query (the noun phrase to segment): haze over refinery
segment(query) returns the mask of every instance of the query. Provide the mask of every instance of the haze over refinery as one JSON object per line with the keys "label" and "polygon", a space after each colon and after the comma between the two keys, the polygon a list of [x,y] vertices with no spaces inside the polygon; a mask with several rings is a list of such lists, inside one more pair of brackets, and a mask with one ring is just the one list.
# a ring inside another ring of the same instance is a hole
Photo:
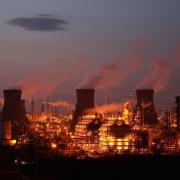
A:
{"label": "haze over refinery", "polygon": [[158,108],[165,108],[174,105],[173,97],[179,93],[180,89],[179,81],[180,77],[178,73],[180,68],[180,37],[179,33],[180,29],[180,10],[179,12],[180,2],[177,0],[161,0],[157,1],[139,0],[112,0],[111,3],[107,0],[90,1],[78,0],[75,1],[71,0],[38,0],[26,1],[12,0],[14,1],[1,0],[0,13],[1,18],[0,25],[0,50],[1,58],[0,85],[1,93],[4,88],[10,88],[19,87],[23,89],[23,96],[27,99],[40,96],[46,99],[68,101],[70,104],[75,102],[74,90],[77,88],[95,88],[97,91],[96,104],[106,103],[108,95],[111,102],[119,103],[122,99],[126,99],[131,94],[135,95],[135,89],[140,88],[153,88],[156,92],[155,97],[155,101]]}

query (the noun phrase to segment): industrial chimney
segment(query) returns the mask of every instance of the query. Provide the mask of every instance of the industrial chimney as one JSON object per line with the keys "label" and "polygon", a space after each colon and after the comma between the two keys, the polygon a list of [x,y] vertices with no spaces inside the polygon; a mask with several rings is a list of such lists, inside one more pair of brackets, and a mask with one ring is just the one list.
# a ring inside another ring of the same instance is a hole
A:
{"label": "industrial chimney", "polygon": [[84,111],[88,109],[93,108],[95,107],[94,100],[95,90],[93,89],[77,89],[76,92],[77,97],[77,101],[74,114],[73,116],[73,120],[71,126],[72,131],[76,130],[75,129],[75,126],[78,122],[78,117],[82,115]]}
{"label": "industrial chimney", "polygon": [[176,99],[176,115],[178,130],[180,127],[180,96],[177,96]]}
{"label": "industrial chimney", "polygon": [[155,110],[153,98],[154,94],[154,90],[152,89],[138,89],[140,90],[136,90],[137,99],[136,112],[140,110],[141,114],[141,119],[143,124],[150,125],[154,125],[158,123],[157,115]]}
{"label": "industrial chimney", "polygon": [[1,119],[2,135],[2,139],[14,139],[19,135],[23,134],[25,129],[25,126],[28,125],[28,120],[26,114],[25,105],[25,101],[23,100],[21,100],[21,95],[22,91],[18,89],[13,89],[11,90],[7,89],[9,90],[4,90],[4,105],[2,110]]}

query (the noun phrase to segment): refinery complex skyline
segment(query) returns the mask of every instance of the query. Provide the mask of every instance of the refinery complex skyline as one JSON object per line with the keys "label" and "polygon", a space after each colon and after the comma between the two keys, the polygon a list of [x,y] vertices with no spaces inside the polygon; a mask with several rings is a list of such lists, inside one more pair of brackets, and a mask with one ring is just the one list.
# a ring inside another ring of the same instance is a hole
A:
{"label": "refinery complex skyline", "polygon": [[135,179],[157,179],[157,174],[161,175],[161,180],[165,176],[171,179],[179,179],[180,143],[180,33],[180,0],[61,0],[0,0],[0,179],[56,179],[68,180],[93,179],[104,180],[128,178]]}
{"label": "refinery complex skyline", "polygon": [[[0,113],[0,148],[10,155],[12,160],[8,160],[9,168],[14,169],[21,168],[20,172],[31,177],[43,176],[45,173],[40,173],[41,161],[48,159],[54,162],[61,162],[64,158],[66,163],[75,159],[81,163],[88,159],[95,162],[95,160],[105,160],[110,159],[114,163],[114,158],[129,157],[138,157],[150,158],[158,156],[179,156],[180,152],[180,96],[176,96],[175,107],[167,110],[157,111],[154,101],[154,89],[136,89],[136,102],[131,96],[124,102],[113,104],[109,103],[96,106],[94,100],[96,91],[93,89],[76,89],[76,101],[75,106],[66,102],[59,102],[41,101],[41,111],[35,111],[35,100],[31,99],[29,112],[27,112],[26,103],[22,96],[22,89],[6,89],[3,91],[4,97],[4,101],[2,109]],[[63,106],[67,111],[62,111]],[[23,170],[26,166],[28,171]],[[47,166],[43,168],[49,168],[49,164]]]}

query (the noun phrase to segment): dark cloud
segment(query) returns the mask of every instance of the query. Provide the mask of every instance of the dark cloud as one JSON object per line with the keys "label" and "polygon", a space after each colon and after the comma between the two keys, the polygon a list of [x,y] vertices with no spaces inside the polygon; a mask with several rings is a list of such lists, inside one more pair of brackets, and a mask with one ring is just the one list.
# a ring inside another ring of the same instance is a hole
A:
{"label": "dark cloud", "polygon": [[35,17],[30,18],[20,17],[15,18],[7,22],[8,24],[18,26],[27,29],[27,30],[36,31],[48,32],[53,31],[61,31],[65,30],[63,26],[67,24],[68,24],[68,22],[62,19],[51,16],[53,15],[45,14],[40,14]]}

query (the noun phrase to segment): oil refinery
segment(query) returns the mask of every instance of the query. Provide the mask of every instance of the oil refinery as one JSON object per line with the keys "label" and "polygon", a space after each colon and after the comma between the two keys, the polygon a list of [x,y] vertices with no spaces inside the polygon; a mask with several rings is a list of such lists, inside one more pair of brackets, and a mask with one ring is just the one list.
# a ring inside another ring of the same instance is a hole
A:
{"label": "oil refinery", "polygon": [[133,101],[131,96],[127,101],[117,104],[108,104],[100,106],[95,106],[94,99],[95,93],[95,89],[80,89],[76,90],[77,100],[75,107],[75,111],[70,111],[65,114],[61,114],[59,110],[62,107],[55,106],[50,102],[43,102],[42,105],[41,112],[35,114],[34,107],[34,98],[31,102],[31,109],[29,113],[26,113],[25,100],[21,100],[21,90],[17,89],[10,89],[8,90],[4,90],[4,105],[1,114],[1,144],[4,146],[11,146],[15,148],[20,149],[26,145],[35,143],[37,147],[38,145],[39,155],[54,155],[81,158],[101,158],[109,156],[109,157],[120,154],[152,154],[156,153],[163,154],[176,154],[180,153],[180,138],[179,127],[180,119],[179,115],[180,107],[180,98],[176,96],[176,108],[172,111],[156,112],[154,101],[154,93],[153,89],[139,89],[136,91],[137,101]]}
{"label": "oil refinery", "polygon": [[[96,170],[100,167],[110,172],[117,168],[121,167],[125,172],[128,171],[129,163],[142,167],[151,160],[156,162],[153,168],[163,166],[160,157],[173,159],[180,156],[180,132],[179,128],[180,124],[180,96],[175,97],[175,107],[168,111],[168,110],[157,112],[154,100],[154,89],[140,89],[136,90],[136,100],[131,96],[125,101],[117,103],[111,103],[103,104],[99,106],[95,105],[95,89],[80,89],[76,90],[77,101],[75,105],[65,102],[58,102],[42,101],[38,111],[36,110],[37,106],[36,102],[33,97],[29,102],[21,98],[22,90],[18,89],[7,89],[3,91],[4,93],[4,104],[2,108],[0,125],[1,129],[0,150],[1,159],[6,158],[5,162],[9,162],[9,167],[14,170],[17,170],[30,177],[44,177],[45,172],[54,172],[56,177],[68,177],[69,171],[74,172],[70,178],[74,179],[74,173],[78,179],[83,171],[89,174],[89,169],[93,169],[93,172],[100,173],[100,177],[105,176]],[[59,174],[59,167],[65,170]],[[62,111],[63,107],[66,107],[66,111]],[[111,173],[108,179],[113,177]],[[57,162],[58,167],[54,167]],[[164,168],[168,165],[164,163]],[[79,173],[79,168],[83,170]],[[10,161],[7,157],[11,157]]]}

